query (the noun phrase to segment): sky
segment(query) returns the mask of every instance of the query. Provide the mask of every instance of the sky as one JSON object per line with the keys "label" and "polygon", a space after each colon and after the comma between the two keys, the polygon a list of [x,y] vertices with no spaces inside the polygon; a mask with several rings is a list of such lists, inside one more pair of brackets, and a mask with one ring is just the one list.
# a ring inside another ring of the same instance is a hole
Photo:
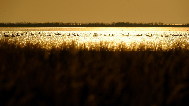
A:
{"label": "sky", "polygon": [[189,0],[0,0],[0,22],[6,23],[9,22],[13,23],[18,22],[37,22],[41,23],[46,22],[61,22],[65,23],[70,22],[84,23],[93,22],[101,22],[105,23],[118,22],[135,22],[139,23],[140,22],[144,23],[155,22],[160,22],[170,24],[182,24],[189,23]]}

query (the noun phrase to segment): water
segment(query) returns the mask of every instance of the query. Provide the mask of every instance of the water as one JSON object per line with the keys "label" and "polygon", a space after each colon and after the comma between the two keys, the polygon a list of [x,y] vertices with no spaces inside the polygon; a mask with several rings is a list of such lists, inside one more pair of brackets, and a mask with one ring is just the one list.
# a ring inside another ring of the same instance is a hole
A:
{"label": "water", "polygon": [[0,27],[0,31],[189,31],[189,27]]}
{"label": "water", "polygon": [[50,49],[54,48],[58,49],[74,47],[75,49],[99,50],[102,48],[109,50],[142,50],[147,50],[145,49],[152,50],[167,50],[177,48],[177,47],[185,49],[189,49],[189,27],[1,27],[0,30],[1,41],[6,41],[5,40],[9,42],[23,47],[29,44],[40,47],[44,49]]}

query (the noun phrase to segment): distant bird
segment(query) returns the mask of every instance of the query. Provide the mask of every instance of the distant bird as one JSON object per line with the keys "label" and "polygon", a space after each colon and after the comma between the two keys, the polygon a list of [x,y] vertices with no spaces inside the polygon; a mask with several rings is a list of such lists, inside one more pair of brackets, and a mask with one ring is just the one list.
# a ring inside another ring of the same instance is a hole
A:
{"label": "distant bird", "polygon": [[9,35],[5,33],[4,32],[4,37],[9,37]]}
{"label": "distant bird", "polygon": [[46,36],[51,36],[51,34],[47,34]]}
{"label": "distant bird", "polygon": [[146,34],[146,36],[151,37],[152,37],[153,34]]}
{"label": "distant bird", "polygon": [[35,35],[32,33],[30,33],[30,35]]}
{"label": "distant bird", "polygon": [[93,37],[97,37],[98,35],[99,34],[95,33],[94,32]]}
{"label": "distant bird", "polygon": [[122,36],[129,36],[131,34],[127,33],[129,34],[122,34]]}
{"label": "distant bird", "polygon": [[171,36],[182,36],[182,34],[174,34]]}
{"label": "distant bird", "polygon": [[20,36],[19,32],[18,34],[17,32],[16,36]]}
{"label": "distant bird", "polygon": [[172,34],[172,36],[180,36],[177,34]]}
{"label": "distant bird", "polygon": [[71,34],[74,36],[76,36],[76,34],[74,33]]}
{"label": "distant bird", "polygon": [[142,34],[138,34],[135,36],[142,36]]}
{"label": "distant bird", "polygon": [[15,37],[15,35],[13,33],[11,37]]}
{"label": "distant bird", "polygon": [[55,35],[62,35],[59,33],[55,33]]}

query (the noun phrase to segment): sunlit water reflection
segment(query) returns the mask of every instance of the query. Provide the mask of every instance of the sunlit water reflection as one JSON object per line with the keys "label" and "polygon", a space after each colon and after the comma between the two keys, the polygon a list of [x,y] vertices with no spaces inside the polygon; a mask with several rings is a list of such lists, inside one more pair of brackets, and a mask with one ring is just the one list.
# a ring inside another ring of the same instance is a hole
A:
{"label": "sunlit water reflection", "polygon": [[71,27],[73,28],[50,27],[46,28],[44,27],[36,28],[0,28],[0,41],[6,41],[13,44],[23,47],[27,46],[28,44],[49,50],[54,49],[61,49],[74,48],[78,49],[97,50],[105,49],[110,51],[119,50],[137,51],[138,50],[168,50],[178,48],[189,49],[189,27],[140,27],[134,28],[136,27],[129,27],[127,28],[123,27],[119,28],[107,27],[109,28],[101,27],[97,27],[93,28],[89,27],[77,28]]}

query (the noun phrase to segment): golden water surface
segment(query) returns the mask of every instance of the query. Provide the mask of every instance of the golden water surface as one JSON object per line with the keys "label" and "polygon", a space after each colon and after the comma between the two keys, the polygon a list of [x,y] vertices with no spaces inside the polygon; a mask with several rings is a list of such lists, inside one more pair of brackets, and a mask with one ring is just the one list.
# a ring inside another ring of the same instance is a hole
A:
{"label": "golden water surface", "polygon": [[24,47],[29,45],[39,47],[46,50],[57,49],[73,48],[77,49],[98,50],[104,49],[112,51],[119,50],[137,51],[138,50],[168,50],[178,48],[189,49],[189,27],[2,27],[0,30],[0,40],[8,42],[19,46]]}

